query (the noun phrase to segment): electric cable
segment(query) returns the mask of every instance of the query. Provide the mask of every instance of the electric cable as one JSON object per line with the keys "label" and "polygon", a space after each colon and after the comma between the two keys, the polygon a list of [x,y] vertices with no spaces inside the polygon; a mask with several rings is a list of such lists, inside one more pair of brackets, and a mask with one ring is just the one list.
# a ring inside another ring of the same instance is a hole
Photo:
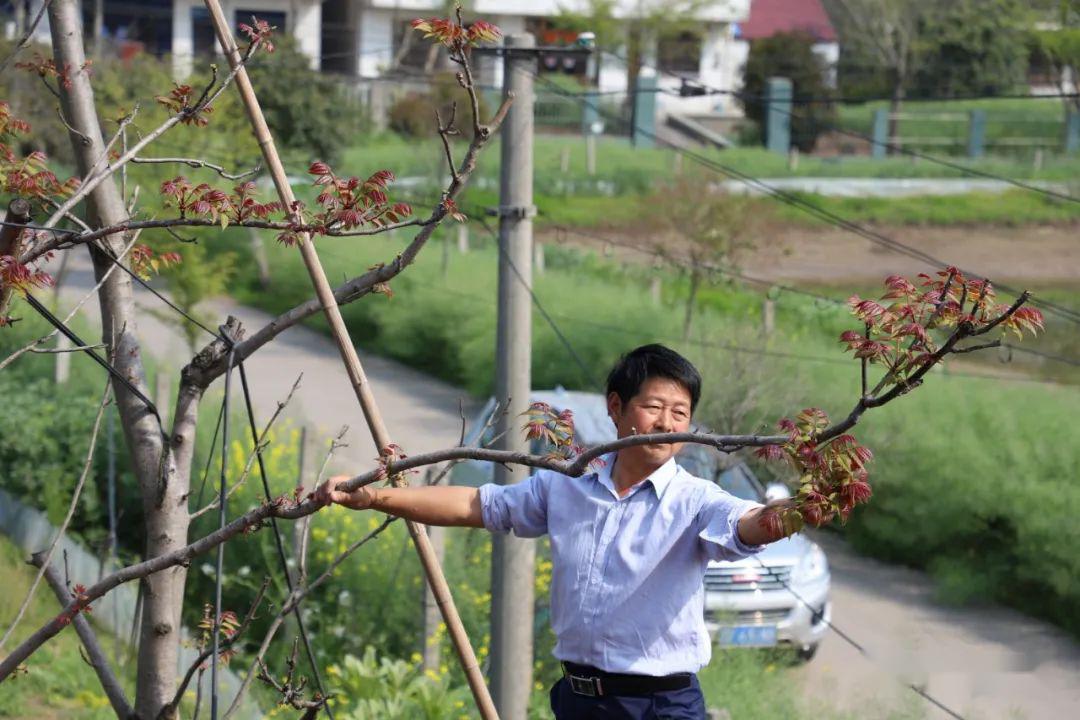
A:
{"label": "electric cable", "polygon": [[[244,364],[241,359],[238,366],[247,417],[266,503],[274,502],[268,481],[254,416],[254,412]],[[300,602],[296,602],[292,611],[297,622],[300,637],[310,664],[318,690],[323,699],[329,699],[324,684],[300,608]],[[282,539],[276,516],[270,515],[270,522],[275,543],[276,550],[290,595],[294,592],[294,584],[290,573]],[[329,703],[324,702],[322,706],[330,720],[334,718]]]}
{"label": "electric cable", "polygon": [[[219,636],[221,632],[224,548],[226,543],[219,543],[216,552],[214,617],[212,624],[211,686],[210,720],[217,720],[219,698],[217,677],[219,654]],[[224,528],[227,522],[227,474],[229,415],[231,378],[234,356],[233,344],[230,342],[224,382],[224,394],[222,414],[220,477],[218,500],[219,506],[219,529]],[[226,337],[224,329],[221,337]]]}
{"label": "electric cable", "polygon": [[[946,268],[952,266],[931,255],[862,226],[815,204],[796,194],[784,191],[748,174],[693,151],[678,148],[668,141],[636,125],[634,130],[643,136],[675,149],[704,167],[739,181],[748,186],[760,190],[776,200],[800,209],[830,224],[858,235],[866,239],[896,252],[940,268]],[[1080,311],[1038,298],[1033,295],[1031,299],[1032,304],[1071,322],[1080,324]],[[1021,293],[1017,290],[1001,283],[994,283],[1001,289],[1016,295]],[[542,76],[534,75],[536,79],[548,84],[558,93],[561,89]],[[601,115],[610,115],[597,105],[581,100]],[[962,270],[965,274],[981,278],[980,274]]]}

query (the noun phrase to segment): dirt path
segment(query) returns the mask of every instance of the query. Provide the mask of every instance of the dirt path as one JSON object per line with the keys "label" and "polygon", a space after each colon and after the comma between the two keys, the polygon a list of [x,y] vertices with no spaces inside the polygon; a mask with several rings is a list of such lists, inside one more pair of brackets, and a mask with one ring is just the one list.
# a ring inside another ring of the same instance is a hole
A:
{"label": "dirt path", "polygon": [[[1003,282],[1036,282],[1040,284],[1063,284],[1080,282],[1080,227],[1065,225],[1019,227],[896,227],[874,228],[875,232],[945,261]],[[890,274],[913,275],[933,269],[924,262],[871,242],[860,236],[844,230],[772,226],[761,231],[755,247],[742,261],[743,271],[749,275],[772,281],[797,281],[827,284],[878,281]],[[653,236],[629,234],[624,231],[602,230],[595,234],[644,247],[656,242]],[[604,244],[577,235],[542,234],[544,241],[563,241],[597,250]],[[613,246],[615,255],[640,262],[651,261],[640,253]]]}

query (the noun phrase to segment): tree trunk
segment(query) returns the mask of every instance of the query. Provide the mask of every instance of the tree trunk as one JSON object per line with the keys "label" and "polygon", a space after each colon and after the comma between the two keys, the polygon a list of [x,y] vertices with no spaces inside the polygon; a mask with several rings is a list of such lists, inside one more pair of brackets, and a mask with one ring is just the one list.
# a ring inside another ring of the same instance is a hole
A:
{"label": "tree trunk", "polygon": [[[181,548],[187,541],[188,523],[187,494],[198,401],[203,389],[182,386],[177,402],[174,429],[169,448],[164,445],[163,429],[141,401],[124,387],[114,384],[114,391],[133,468],[143,496],[147,559]],[[139,643],[135,710],[143,718],[154,718],[171,698],[176,688],[180,613],[187,570],[180,566],[147,577]],[[79,0],[53,0],[48,10],[54,55],[58,66],[70,68],[70,88],[60,84],[62,112],[73,131],[70,136],[79,173],[84,177],[105,151],[86,62]],[[103,338],[115,367],[145,395],[149,395],[137,332],[136,314],[130,279],[125,273],[113,272],[99,290]],[[89,223],[98,228],[128,220],[123,199],[115,182],[107,178],[88,197]],[[89,248],[99,282],[111,264],[97,248]],[[117,253],[122,247],[123,237],[98,242]]]}

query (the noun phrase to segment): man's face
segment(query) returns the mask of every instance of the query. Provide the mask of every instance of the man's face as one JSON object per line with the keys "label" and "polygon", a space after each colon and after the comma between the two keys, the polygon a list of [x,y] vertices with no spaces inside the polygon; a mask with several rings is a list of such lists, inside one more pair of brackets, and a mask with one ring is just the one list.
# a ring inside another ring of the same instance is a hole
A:
{"label": "man's face", "polygon": [[[689,430],[691,419],[691,399],[689,391],[682,385],[668,378],[648,378],[641,386],[637,394],[624,404],[617,393],[611,393],[608,398],[609,415],[616,426],[619,438],[635,435],[666,432],[685,432]],[[634,460],[658,467],[679,452],[683,444],[655,444],[635,446],[621,451]]]}

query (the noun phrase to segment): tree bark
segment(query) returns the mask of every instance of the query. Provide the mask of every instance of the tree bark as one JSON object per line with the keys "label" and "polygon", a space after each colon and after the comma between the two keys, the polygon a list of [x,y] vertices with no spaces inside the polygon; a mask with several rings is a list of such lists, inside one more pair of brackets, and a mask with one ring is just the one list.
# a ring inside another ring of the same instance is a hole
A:
{"label": "tree bark", "polygon": [[[147,559],[184,547],[188,530],[187,495],[197,407],[203,388],[182,387],[176,404],[175,431],[167,447],[163,429],[141,400],[115,382],[114,391],[132,464],[143,497]],[[187,569],[180,565],[147,577],[139,641],[135,710],[142,717],[156,717],[161,707],[171,700],[176,683],[180,614]],[[62,112],[71,128],[70,137],[79,173],[84,176],[106,151],[87,69],[79,0],[53,0],[48,12],[56,65],[70,68],[70,88],[60,83]],[[149,395],[137,332],[136,312],[130,279],[125,273],[112,272],[99,291],[103,338],[115,367],[145,395]],[[88,197],[88,219],[93,227],[104,227],[128,220],[122,195],[112,177],[95,187]],[[90,247],[96,277],[100,281],[111,264],[98,247]],[[124,237],[99,240],[100,246],[118,253]]]}

